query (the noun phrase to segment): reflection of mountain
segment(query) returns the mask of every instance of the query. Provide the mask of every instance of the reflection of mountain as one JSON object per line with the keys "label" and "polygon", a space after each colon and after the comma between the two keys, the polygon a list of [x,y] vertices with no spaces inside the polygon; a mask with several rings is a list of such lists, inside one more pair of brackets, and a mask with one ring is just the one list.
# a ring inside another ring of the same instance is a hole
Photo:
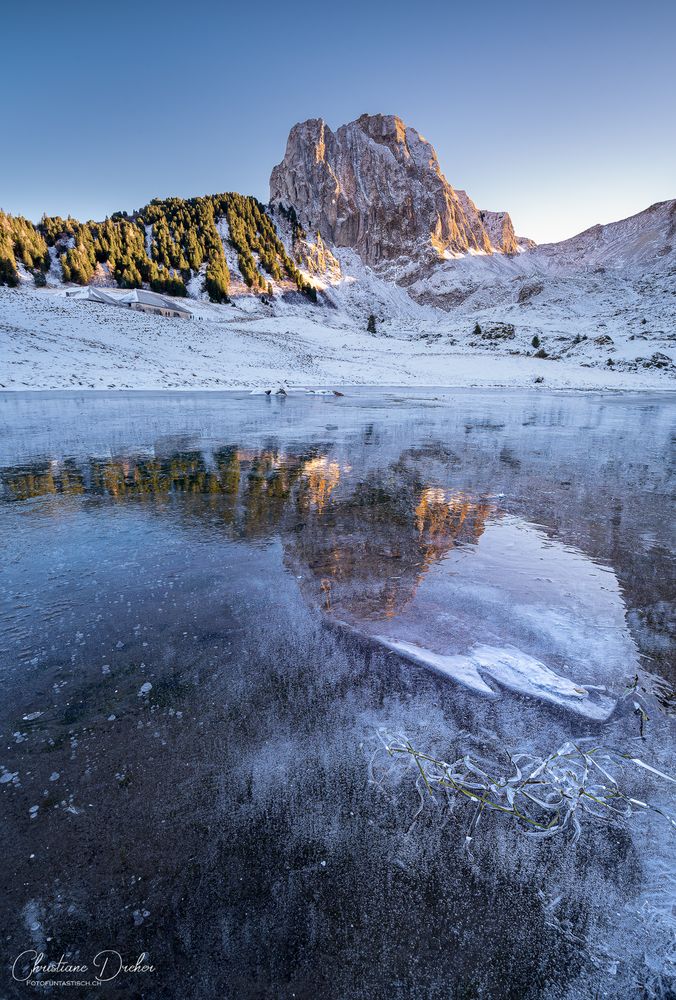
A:
{"label": "reflection of mountain", "polygon": [[[161,457],[143,457],[102,460],[95,457],[80,467],[71,461],[1,471],[0,480],[4,500],[21,500],[48,495],[59,497],[86,494],[118,501],[162,500],[161,511],[171,510],[179,516],[222,525],[235,537],[257,539],[279,533],[284,541],[287,561],[301,578],[311,600],[327,609],[376,619],[394,617],[410,601],[427,570],[457,544],[476,543],[495,508],[489,502],[421,484],[417,475],[400,467],[370,474],[365,481],[356,480],[349,468],[323,454],[289,454],[270,449],[255,451],[229,446],[211,452],[183,451]],[[196,502],[175,507],[170,501],[178,495],[195,497]]]}
{"label": "reflection of mountain", "polygon": [[477,541],[483,533],[485,522],[489,515],[495,513],[495,506],[487,501],[473,502],[464,493],[455,492],[450,494],[441,489],[429,487],[424,489],[415,511],[416,523],[420,536],[426,540],[426,565],[442,557],[449,548],[448,542],[449,538],[456,540]]}
{"label": "reflection of mountain", "polygon": [[486,519],[495,510],[489,503],[472,499],[459,493],[449,496],[441,489],[421,487],[418,480],[399,471],[396,482],[372,478],[357,484],[348,494],[338,497],[327,511],[308,512],[303,528],[287,546],[287,556],[295,571],[306,570],[305,585],[326,609],[345,617],[380,619],[394,617],[409,603],[428,569],[456,545],[476,542],[483,532]]}

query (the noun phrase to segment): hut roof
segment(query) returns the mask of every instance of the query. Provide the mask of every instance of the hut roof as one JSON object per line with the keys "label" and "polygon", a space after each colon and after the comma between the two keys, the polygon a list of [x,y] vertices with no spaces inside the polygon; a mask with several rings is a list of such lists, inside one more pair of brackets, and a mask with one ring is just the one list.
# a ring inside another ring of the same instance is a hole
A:
{"label": "hut roof", "polygon": [[192,315],[191,310],[174,300],[165,297],[154,292],[143,289],[133,289],[117,299],[118,302],[125,303],[129,303],[136,302],[158,308],[170,309],[174,311],[188,315]]}
{"label": "hut roof", "polygon": [[67,296],[78,300],[92,301],[116,305],[118,304],[118,300],[114,297],[102,289],[95,286],[85,286],[77,289],[67,291]]}

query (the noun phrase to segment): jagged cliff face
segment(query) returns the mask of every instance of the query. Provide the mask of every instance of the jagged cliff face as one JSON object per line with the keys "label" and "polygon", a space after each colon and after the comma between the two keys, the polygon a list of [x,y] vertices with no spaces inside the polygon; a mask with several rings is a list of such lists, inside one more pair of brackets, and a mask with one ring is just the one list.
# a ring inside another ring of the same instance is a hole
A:
{"label": "jagged cliff face", "polygon": [[518,253],[518,244],[512,221],[507,212],[484,211],[480,211],[480,218],[487,233],[492,246],[506,253]]}
{"label": "jagged cliff face", "polygon": [[376,265],[402,257],[445,257],[470,251],[515,253],[519,249],[508,213],[480,212],[464,191],[456,191],[443,176],[434,149],[415,129],[408,127],[397,116],[365,115],[333,132],[322,119],[313,119],[292,127],[283,161],[273,169],[270,182],[270,199],[273,204],[293,205],[304,228],[318,232],[332,245],[355,249],[367,264]]}

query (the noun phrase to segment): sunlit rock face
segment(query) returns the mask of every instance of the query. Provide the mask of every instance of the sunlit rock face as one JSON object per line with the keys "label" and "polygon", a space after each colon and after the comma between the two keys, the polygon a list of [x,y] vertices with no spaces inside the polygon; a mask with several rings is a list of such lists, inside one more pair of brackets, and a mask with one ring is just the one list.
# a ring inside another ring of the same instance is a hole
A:
{"label": "sunlit rock face", "polygon": [[[510,215],[506,212],[480,211],[481,220],[488,235],[492,246],[510,254],[519,252],[519,246]],[[531,240],[526,242],[534,246]]]}
{"label": "sunlit rock face", "polygon": [[270,203],[295,207],[300,223],[309,231],[317,231],[332,245],[355,249],[367,264],[373,265],[407,256],[432,259],[470,252],[489,253],[517,253],[518,246],[508,213],[480,212],[464,191],[456,191],[442,174],[434,148],[419,133],[394,116],[365,115],[333,132],[322,119],[312,119],[292,127],[283,161],[273,169],[270,182]]}
{"label": "sunlit rock face", "polygon": [[297,258],[303,269],[313,276],[327,279],[333,282],[338,281],[341,276],[341,269],[340,264],[318,232],[314,241],[310,239],[299,239],[295,241],[293,248]]}

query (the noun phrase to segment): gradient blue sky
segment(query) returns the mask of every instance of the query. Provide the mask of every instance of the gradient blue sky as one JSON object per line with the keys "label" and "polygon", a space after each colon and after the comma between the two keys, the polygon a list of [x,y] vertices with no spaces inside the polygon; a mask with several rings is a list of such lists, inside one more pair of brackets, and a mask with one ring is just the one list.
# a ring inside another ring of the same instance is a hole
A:
{"label": "gradient blue sky", "polygon": [[397,113],[435,145],[443,171],[454,186],[466,189],[481,208],[510,210],[518,232],[541,241],[561,239],[596,223],[625,217],[659,200],[676,197],[676,4],[673,0],[558,2],[367,2],[196,2],[39,0],[6,5],[2,13],[0,207],[36,219],[44,212],[92,219],[141,206],[154,196],[188,196],[234,189],[267,200],[270,169],[283,155],[288,129],[298,120],[322,116],[333,128],[366,112]]}

